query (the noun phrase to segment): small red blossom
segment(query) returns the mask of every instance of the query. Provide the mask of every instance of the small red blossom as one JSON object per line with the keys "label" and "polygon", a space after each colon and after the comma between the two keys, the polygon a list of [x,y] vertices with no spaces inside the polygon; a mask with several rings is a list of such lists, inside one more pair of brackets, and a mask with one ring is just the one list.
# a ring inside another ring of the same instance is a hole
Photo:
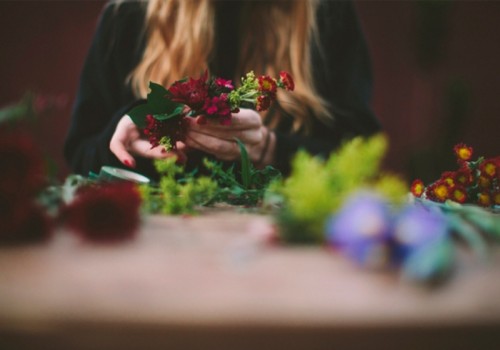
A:
{"label": "small red blossom", "polygon": [[155,119],[151,114],[146,117],[146,126],[143,130],[144,135],[148,138],[152,148],[159,146],[161,141],[163,137],[167,137],[170,141],[172,149],[176,150],[176,142],[184,140],[186,131],[186,124],[183,118],[173,118],[166,120],[159,120]]}
{"label": "small red blossom", "polygon": [[269,96],[265,95],[260,95],[259,97],[258,95],[256,107],[257,111],[265,111],[270,108],[271,103],[271,99]]}
{"label": "small red blossom", "polygon": [[178,81],[173,84],[168,90],[170,92],[170,96],[166,96],[172,99],[172,101],[185,104],[193,110],[198,111],[204,106],[209,95],[208,89],[207,78],[207,72],[198,79],[189,78],[187,81]]}
{"label": "small red blossom", "polygon": [[478,187],[482,189],[486,189],[490,188],[491,184],[491,179],[488,177],[481,175],[479,177],[478,175],[477,181]]}
{"label": "small red blossom", "polygon": [[203,108],[205,115],[209,118],[218,118],[220,123],[226,125],[231,122],[231,108],[226,94],[222,94],[219,96],[215,96],[207,100],[205,105]]}
{"label": "small red blossom", "polygon": [[132,238],[136,232],[139,225],[139,209],[141,201],[140,195],[134,184],[127,182],[116,182],[98,186],[87,187],[79,193],[75,199],[64,211],[67,226],[85,238],[90,240],[99,242],[110,241]]}
{"label": "small red blossom", "polygon": [[433,184],[427,187],[426,192],[426,196],[430,199],[439,202],[443,202],[449,198],[450,194],[450,189],[446,182],[442,181],[438,181]]}
{"label": "small red blossom", "polygon": [[417,180],[414,180],[411,186],[411,193],[416,197],[421,197],[424,192],[425,188],[423,181],[419,179],[415,179]]}
{"label": "small red blossom", "polygon": [[450,199],[456,202],[461,203],[465,203],[467,199],[467,192],[465,188],[461,186],[456,186],[451,189],[451,194]]}
{"label": "small red blossom", "polygon": [[456,175],[455,173],[450,171],[445,171],[447,172],[442,173],[440,180],[446,182],[447,185],[451,187],[455,185],[455,179]]}
{"label": "small red blossom", "polygon": [[499,164],[500,162],[498,158],[494,158],[492,159],[487,159],[482,162],[479,166],[480,171],[482,175],[491,179],[492,179],[497,175],[498,171]]}
{"label": "small red blossom", "polygon": [[233,84],[231,80],[227,80],[222,78],[217,78],[214,80],[216,87],[224,89],[233,90],[234,88]]}
{"label": "small red blossom", "polygon": [[285,71],[281,71],[279,75],[280,75],[280,79],[279,81],[287,91],[293,91],[295,87],[294,81],[292,77],[289,73]]}
{"label": "small red blossom", "polygon": [[489,192],[481,192],[478,194],[477,201],[477,202],[480,206],[487,207],[491,206],[492,202],[492,198]]}
{"label": "small red blossom", "polygon": [[265,75],[267,76],[261,76],[258,78],[259,90],[261,92],[269,95],[272,97],[274,97],[277,91],[277,85],[275,80],[269,76]]}
{"label": "small red blossom", "polygon": [[467,161],[471,159],[473,154],[473,148],[468,146],[463,143],[458,143],[460,144],[455,145],[454,150],[456,156],[459,161]]}
{"label": "small red blossom", "polygon": [[472,184],[474,180],[472,172],[470,168],[467,165],[463,165],[455,174],[455,179],[457,183],[463,186],[468,186]]}

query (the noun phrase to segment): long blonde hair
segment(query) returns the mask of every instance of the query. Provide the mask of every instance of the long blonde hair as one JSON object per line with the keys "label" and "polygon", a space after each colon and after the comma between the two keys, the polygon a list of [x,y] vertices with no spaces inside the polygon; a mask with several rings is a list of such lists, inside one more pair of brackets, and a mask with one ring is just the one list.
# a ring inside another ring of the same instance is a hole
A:
{"label": "long blonde hair", "polygon": [[[309,133],[312,115],[327,123],[331,122],[332,116],[329,112],[327,102],[319,97],[312,80],[311,63],[309,46],[317,33],[314,18],[318,0],[298,0],[290,1],[276,0],[274,1],[254,1],[249,8],[243,33],[241,53],[235,80],[251,69],[257,74],[268,74],[275,77],[280,70],[289,71],[294,78],[296,87],[293,93],[282,91],[278,93],[279,104],[283,110],[294,118],[293,131]],[[130,76],[130,82],[137,96],[143,97],[147,94],[149,81],[154,81],[167,86],[177,80],[187,76],[195,77],[208,68],[208,63],[214,46],[215,26],[215,11],[214,0],[149,0],[146,13],[146,24],[147,42],[142,59]],[[268,124],[274,127],[283,115],[278,113],[269,117]]]}

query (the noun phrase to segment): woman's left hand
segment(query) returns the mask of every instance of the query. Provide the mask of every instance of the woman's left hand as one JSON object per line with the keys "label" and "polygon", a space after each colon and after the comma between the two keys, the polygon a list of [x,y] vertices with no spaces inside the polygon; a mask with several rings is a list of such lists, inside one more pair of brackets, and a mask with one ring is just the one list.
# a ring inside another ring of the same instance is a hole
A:
{"label": "woman's left hand", "polygon": [[266,165],[272,163],[272,154],[274,139],[274,134],[263,125],[260,115],[256,111],[249,109],[242,109],[237,113],[233,113],[230,125],[221,125],[218,121],[206,119],[206,123],[199,124],[196,120],[189,118],[189,126],[185,141],[186,145],[191,148],[200,150],[213,155],[220,160],[229,161],[240,159],[240,149],[234,138],[239,139],[246,147],[249,157],[253,163],[260,162],[267,164],[256,164],[259,165]]}

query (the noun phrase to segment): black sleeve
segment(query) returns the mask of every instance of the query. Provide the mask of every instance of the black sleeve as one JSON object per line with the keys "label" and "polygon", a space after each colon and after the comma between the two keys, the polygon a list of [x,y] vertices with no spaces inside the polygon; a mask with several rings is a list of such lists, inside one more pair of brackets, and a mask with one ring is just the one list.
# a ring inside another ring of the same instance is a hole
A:
{"label": "black sleeve", "polygon": [[313,79],[318,92],[329,104],[330,110],[334,118],[333,122],[327,125],[315,118],[311,136],[295,135],[276,129],[277,141],[275,158],[277,168],[286,174],[290,171],[290,163],[293,156],[299,149],[304,149],[310,153],[316,155],[327,156],[345,140],[360,135],[368,136],[380,131],[380,124],[370,108],[372,88],[372,78],[371,65],[367,47],[357,16],[355,8],[351,1],[322,1],[319,6],[317,14],[317,21],[319,37],[318,43],[311,45],[311,57],[313,69]]}
{"label": "black sleeve", "polygon": [[64,147],[64,154],[73,172],[88,176],[89,171],[98,172],[102,165],[121,166],[120,161],[109,151],[109,143],[118,122],[136,101],[130,90],[125,84],[126,76],[135,63],[138,43],[141,29],[141,15],[137,6],[133,10],[127,2],[119,6],[111,1],[103,10],[81,74],[78,91],[73,107],[71,123]]}

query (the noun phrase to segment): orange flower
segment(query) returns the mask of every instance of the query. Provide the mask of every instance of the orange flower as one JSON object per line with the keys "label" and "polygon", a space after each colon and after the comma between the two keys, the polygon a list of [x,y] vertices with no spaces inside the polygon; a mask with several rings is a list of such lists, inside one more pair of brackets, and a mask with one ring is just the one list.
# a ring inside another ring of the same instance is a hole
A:
{"label": "orange flower", "polygon": [[458,160],[465,161],[467,161],[471,159],[473,152],[473,148],[468,146],[463,143],[458,143],[460,144],[455,145],[454,150]]}
{"label": "orange flower", "polygon": [[414,180],[411,186],[411,193],[416,197],[421,197],[423,193],[425,188],[424,184],[421,179],[418,179]]}

